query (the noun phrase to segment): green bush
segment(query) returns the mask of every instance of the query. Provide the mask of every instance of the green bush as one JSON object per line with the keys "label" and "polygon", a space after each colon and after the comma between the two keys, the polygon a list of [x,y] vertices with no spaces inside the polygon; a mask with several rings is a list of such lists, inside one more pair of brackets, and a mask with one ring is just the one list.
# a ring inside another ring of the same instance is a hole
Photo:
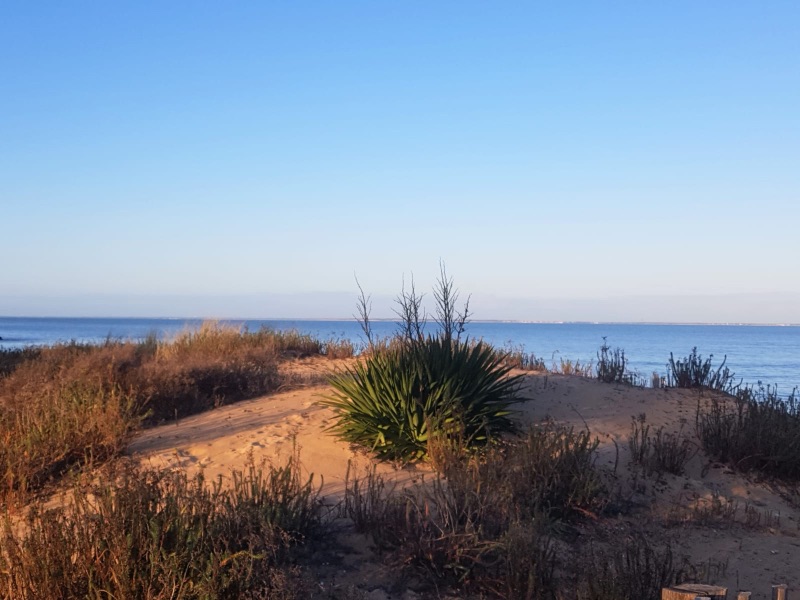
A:
{"label": "green bush", "polygon": [[501,354],[482,342],[472,343],[442,336],[429,336],[421,340],[407,340],[371,354],[362,362],[332,376],[330,383],[334,390],[324,403],[338,411],[337,422],[329,429],[344,440],[370,448],[382,459],[417,460],[425,458],[431,430],[462,435],[470,447],[482,445],[492,438],[515,429],[509,409],[518,400],[516,396],[520,376],[509,376],[510,367],[505,365]]}

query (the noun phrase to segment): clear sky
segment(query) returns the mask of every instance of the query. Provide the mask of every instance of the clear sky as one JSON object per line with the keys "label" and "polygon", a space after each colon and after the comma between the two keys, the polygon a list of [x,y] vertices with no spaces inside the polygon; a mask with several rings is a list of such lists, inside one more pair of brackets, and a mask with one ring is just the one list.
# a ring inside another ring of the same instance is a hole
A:
{"label": "clear sky", "polygon": [[338,2],[2,2],[0,15],[0,314],[264,317],[348,317],[355,297],[354,272],[385,314],[404,273],[429,289],[442,258],[462,291],[472,293],[476,319],[800,322],[800,2],[792,1],[560,2]]}

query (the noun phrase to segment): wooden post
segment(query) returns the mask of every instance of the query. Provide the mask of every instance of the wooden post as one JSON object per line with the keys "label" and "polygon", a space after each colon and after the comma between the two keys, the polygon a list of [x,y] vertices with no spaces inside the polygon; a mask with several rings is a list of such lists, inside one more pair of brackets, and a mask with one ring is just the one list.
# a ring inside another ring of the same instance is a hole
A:
{"label": "wooden post", "polygon": [[783,584],[778,585],[772,585],[772,600],[787,600],[787,585]]}
{"label": "wooden post", "polygon": [[663,588],[661,596],[662,600],[697,600],[698,597],[702,598],[705,597],[711,600],[727,600],[727,588],[701,584],[682,584],[667,588]]}
{"label": "wooden post", "polygon": [[751,596],[751,592],[738,592],[737,596],[737,600],[750,600]]}

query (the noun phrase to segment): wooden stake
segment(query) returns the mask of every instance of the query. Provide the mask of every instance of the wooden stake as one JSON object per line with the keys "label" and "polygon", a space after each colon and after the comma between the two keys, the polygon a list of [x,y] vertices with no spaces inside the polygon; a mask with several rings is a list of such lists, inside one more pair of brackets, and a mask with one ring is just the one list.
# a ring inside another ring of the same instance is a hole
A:
{"label": "wooden stake", "polygon": [[787,600],[787,585],[783,584],[778,585],[772,585],[772,600]]}
{"label": "wooden stake", "polygon": [[727,596],[727,588],[701,584],[682,584],[667,588],[663,588],[661,596],[662,600],[696,600],[704,597],[710,600],[726,600]]}

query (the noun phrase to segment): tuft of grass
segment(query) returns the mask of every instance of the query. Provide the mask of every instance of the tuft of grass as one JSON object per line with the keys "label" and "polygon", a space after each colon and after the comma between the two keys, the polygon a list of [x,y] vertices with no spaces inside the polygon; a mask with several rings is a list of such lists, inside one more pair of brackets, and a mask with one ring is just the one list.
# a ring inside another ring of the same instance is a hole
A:
{"label": "tuft of grass", "polygon": [[707,453],[722,462],[742,471],[754,471],[792,482],[800,481],[800,396],[795,388],[788,397],[781,397],[775,387],[760,385],[756,388],[746,387],[739,390],[735,398],[713,396],[704,403],[698,402],[696,421],[698,434]]}
{"label": "tuft of grass", "polygon": [[295,599],[306,598],[308,592],[291,563],[297,548],[320,532],[318,493],[311,479],[302,479],[296,455],[280,468],[251,465],[243,472],[234,472],[234,487],[225,490],[219,481],[209,486],[201,474],[191,478],[177,471],[144,469],[128,463],[113,465],[93,485],[75,485],[65,506],[47,510],[34,504],[20,528],[6,512],[0,531],[0,598],[26,599],[41,598],[43,589],[53,599],[84,597],[101,598],[182,599],[260,597]]}
{"label": "tuft of grass", "polygon": [[547,372],[548,370],[543,359],[530,352],[526,352],[523,346],[507,346],[502,350],[504,357],[503,361],[506,366],[515,369],[519,369],[528,371],[543,372]]}
{"label": "tuft of grass", "polygon": [[723,525],[730,526],[735,523],[739,507],[738,503],[731,497],[722,496],[717,490],[713,490],[710,499],[701,499],[693,506],[690,518],[692,523],[705,526],[716,526]]}
{"label": "tuft of grass", "polygon": [[631,431],[628,442],[628,445],[631,456],[631,462],[644,467],[649,466],[652,453],[652,439],[650,435],[650,425],[646,423],[646,415],[642,413],[636,418],[632,418]]}
{"label": "tuft of grass", "polygon": [[775,511],[768,509],[760,510],[750,503],[746,503],[744,510],[744,526],[749,529],[762,529],[779,528],[781,515],[779,511]]}
{"label": "tuft of grass", "polygon": [[343,339],[332,339],[324,342],[320,353],[331,359],[342,359],[354,357],[357,353],[357,349],[354,343],[350,340],[342,338]]}
{"label": "tuft of grass", "polygon": [[555,374],[580,376],[583,377],[592,377],[593,366],[591,362],[587,363],[581,363],[580,360],[572,360],[559,357],[559,361],[557,364],[554,358],[550,371]]}

